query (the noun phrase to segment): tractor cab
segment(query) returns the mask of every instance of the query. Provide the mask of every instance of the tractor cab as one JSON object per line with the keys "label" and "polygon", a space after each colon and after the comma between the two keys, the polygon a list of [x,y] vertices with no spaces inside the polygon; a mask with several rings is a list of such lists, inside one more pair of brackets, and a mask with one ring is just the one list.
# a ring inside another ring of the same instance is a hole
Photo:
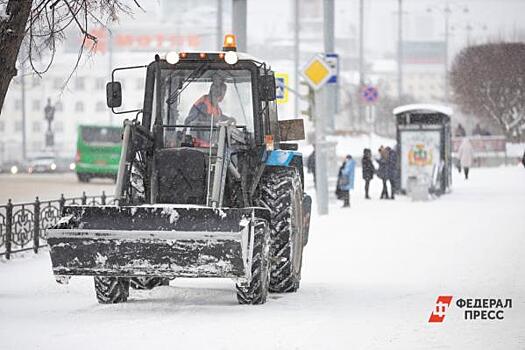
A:
{"label": "tractor cab", "polygon": [[[246,54],[236,52],[234,36],[225,37],[225,45],[222,52],[170,52],[163,58],[157,55],[154,61],[147,66],[145,91],[143,108],[136,111],[142,114],[141,126],[154,132],[158,142],[167,148],[184,146],[207,147],[216,141],[216,132],[219,122],[227,122],[243,133],[243,142],[261,146],[265,141],[265,135],[273,135],[272,142],[280,142],[275,99],[275,83],[274,72],[265,64]],[[119,70],[138,68],[136,67],[114,69],[112,82],[107,84],[107,95],[108,105],[117,113],[136,112],[115,110],[122,104],[122,95],[120,83],[114,79]]]}

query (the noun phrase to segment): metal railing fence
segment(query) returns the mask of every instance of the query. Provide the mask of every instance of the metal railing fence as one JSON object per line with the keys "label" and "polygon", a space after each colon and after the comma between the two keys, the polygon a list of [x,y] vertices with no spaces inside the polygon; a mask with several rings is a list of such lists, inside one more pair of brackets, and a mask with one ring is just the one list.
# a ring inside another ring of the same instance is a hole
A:
{"label": "metal railing fence", "polygon": [[50,200],[40,201],[37,196],[34,202],[16,203],[12,203],[11,199],[4,205],[0,205],[0,257],[3,256],[7,259],[14,253],[30,250],[37,254],[39,249],[46,246],[46,235],[47,229],[57,223],[61,216],[64,206],[73,204],[92,205],[114,205],[118,201],[112,196],[107,196],[103,190],[102,195],[97,195],[87,196],[85,192],[79,197],[65,198],[63,194],[56,200]]}

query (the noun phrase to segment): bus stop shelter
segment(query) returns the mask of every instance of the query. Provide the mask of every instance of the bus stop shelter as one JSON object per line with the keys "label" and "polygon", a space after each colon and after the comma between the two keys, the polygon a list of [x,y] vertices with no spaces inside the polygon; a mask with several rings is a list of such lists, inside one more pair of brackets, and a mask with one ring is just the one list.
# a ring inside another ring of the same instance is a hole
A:
{"label": "bus stop shelter", "polygon": [[451,116],[453,112],[451,108],[444,106],[429,104],[411,104],[397,107],[393,111],[396,122],[397,147],[399,164],[398,169],[400,192],[406,194],[418,190],[424,195],[433,194],[440,195],[450,190],[452,178]]}

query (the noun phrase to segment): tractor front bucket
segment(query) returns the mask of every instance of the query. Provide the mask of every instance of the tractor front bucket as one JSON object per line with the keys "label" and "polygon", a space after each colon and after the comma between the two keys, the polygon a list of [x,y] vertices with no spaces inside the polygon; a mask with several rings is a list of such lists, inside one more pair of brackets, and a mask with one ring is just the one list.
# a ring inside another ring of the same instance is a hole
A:
{"label": "tractor front bucket", "polygon": [[231,208],[215,209],[207,207],[191,207],[176,205],[144,205],[142,206],[69,206],[64,208],[64,216],[58,224],[48,231],[47,241],[50,247],[50,252],[54,274],[60,276],[82,275],[124,277],[150,276],[169,277],[227,277],[250,280],[255,220],[270,220],[267,210],[260,208],[249,208],[237,209]]}

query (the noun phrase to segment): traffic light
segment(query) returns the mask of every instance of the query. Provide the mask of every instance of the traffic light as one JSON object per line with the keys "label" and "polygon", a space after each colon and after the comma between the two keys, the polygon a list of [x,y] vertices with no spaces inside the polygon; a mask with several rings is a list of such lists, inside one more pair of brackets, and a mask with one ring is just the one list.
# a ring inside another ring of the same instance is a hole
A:
{"label": "traffic light", "polygon": [[315,94],[314,90],[309,84],[304,81],[301,81],[300,84],[306,86],[308,90],[307,94],[302,96],[304,100],[308,103],[308,106],[306,110],[302,110],[301,113],[303,116],[307,116],[310,121],[313,121],[315,118]]}

